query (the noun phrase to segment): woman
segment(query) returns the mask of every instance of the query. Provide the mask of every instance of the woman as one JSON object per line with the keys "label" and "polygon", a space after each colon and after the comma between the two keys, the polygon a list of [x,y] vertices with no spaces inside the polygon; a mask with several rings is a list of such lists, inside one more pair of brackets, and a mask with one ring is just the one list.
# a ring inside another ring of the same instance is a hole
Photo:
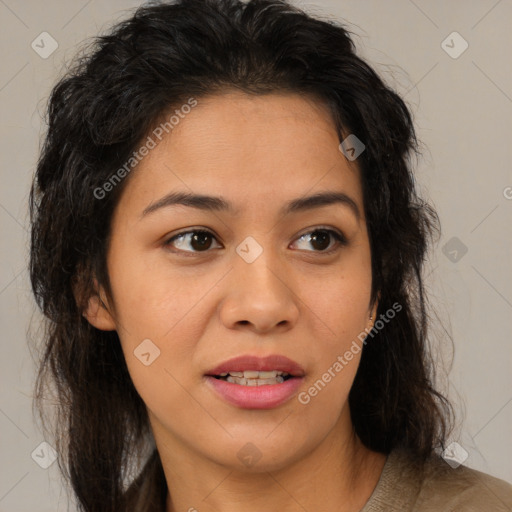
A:
{"label": "woman", "polygon": [[436,454],[445,449],[452,418],[449,402],[433,388],[433,374],[427,350],[427,315],[421,273],[428,245],[438,226],[435,212],[416,195],[409,158],[417,147],[411,116],[404,102],[357,55],[348,33],[342,26],[315,19],[283,1],[186,0],[142,8],[99,40],[53,90],[49,105],[49,127],[31,193],[32,235],[30,271],[34,293],[48,321],[37,388],[39,407],[49,384],[55,384],[59,408],[57,442],[61,470],[68,476],[81,511],[153,511],[262,510],[386,511],[391,510],[508,510],[512,505],[511,485],[463,466],[453,468]]}

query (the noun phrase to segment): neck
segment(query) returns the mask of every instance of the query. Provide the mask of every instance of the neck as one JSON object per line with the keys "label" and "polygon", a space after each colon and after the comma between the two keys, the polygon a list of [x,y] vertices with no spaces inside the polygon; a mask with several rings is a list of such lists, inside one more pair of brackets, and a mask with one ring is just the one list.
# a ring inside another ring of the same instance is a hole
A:
{"label": "neck", "polygon": [[[350,429],[343,428],[343,424],[337,424],[323,441],[312,451],[300,459],[270,471],[265,469],[245,471],[219,464],[166,439],[164,444],[157,425],[152,425],[169,489],[166,512],[186,511],[191,512],[238,512],[242,506],[245,512],[260,512],[264,510],[279,510],[283,512],[295,512],[299,510],[322,510],[328,512],[357,512],[364,506],[376,486],[386,459],[385,455],[368,450]],[[342,432],[350,432],[347,436]]]}

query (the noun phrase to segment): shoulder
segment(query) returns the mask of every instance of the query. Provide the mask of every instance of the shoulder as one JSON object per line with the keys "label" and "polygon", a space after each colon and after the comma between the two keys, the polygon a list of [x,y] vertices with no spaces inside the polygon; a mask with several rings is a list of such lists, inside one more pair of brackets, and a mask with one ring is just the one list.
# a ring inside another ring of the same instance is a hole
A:
{"label": "shoulder", "polygon": [[425,462],[419,462],[403,450],[394,450],[389,456],[374,492],[362,512],[398,511],[403,512],[512,512],[512,485],[502,480],[463,465],[453,468],[439,456],[433,455]]}
{"label": "shoulder", "polygon": [[485,510],[490,511],[508,512],[512,511],[512,485],[502,480],[482,472],[461,465],[453,468],[439,456],[433,456],[424,466],[422,486],[418,501],[427,504],[434,510],[474,512]]}

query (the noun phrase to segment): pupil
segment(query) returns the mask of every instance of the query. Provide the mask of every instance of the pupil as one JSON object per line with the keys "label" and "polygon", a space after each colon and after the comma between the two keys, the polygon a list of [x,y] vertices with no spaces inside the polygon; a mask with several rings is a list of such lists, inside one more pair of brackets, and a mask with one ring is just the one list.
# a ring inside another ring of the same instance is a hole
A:
{"label": "pupil", "polygon": [[[311,242],[314,247],[318,249],[322,250],[326,249],[329,245],[330,239],[330,234],[325,231],[315,231],[311,236]],[[318,243],[319,241],[321,247],[315,247],[314,243]]]}
{"label": "pupil", "polygon": [[200,250],[206,248],[208,248],[211,244],[211,238],[209,243],[208,244],[208,240],[210,237],[209,233],[197,233],[193,235],[191,243],[192,247],[196,250]]}

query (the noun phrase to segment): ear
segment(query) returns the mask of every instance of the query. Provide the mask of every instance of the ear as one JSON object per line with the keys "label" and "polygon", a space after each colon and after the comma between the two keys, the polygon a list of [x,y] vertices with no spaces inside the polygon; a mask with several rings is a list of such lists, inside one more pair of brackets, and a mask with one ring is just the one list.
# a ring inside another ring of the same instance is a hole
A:
{"label": "ear", "polygon": [[370,327],[372,327],[377,319],[377,317],[376,319],[378,307],[380,300],[380,291],[377,295],[377,297],[374,304],[373,305],[370,315],[371,320],[370,323]]}
{"label": "ear", "polygon": [[103,288],[98,286],[97,280],[94,278],[94,282],[97,293],[88,299],[86,307],[82,314],[88,321],[92,325],[98,329],[107,331],[116,330],[116,322],[110,311],[111,309],[108,304]]}

